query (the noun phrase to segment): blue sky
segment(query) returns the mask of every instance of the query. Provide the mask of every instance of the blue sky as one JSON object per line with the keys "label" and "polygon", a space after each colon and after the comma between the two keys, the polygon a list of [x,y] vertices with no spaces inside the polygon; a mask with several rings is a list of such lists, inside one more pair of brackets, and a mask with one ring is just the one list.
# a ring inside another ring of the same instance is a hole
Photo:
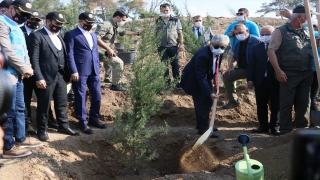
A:
{"label": "blue sky", "polygon": [[[268,3],[272,1],[273,0],[172,0],[173,3],[179,8],[181,12],[185,13],[185,5],[184,7],[185,2],[187,2],[188,8],[192,15],[197,15],[206,16],[208,12],[210,16],[219,17],[221,16],[226,17],[232,17],[232,16],[229,11],[228,8],[229,7],[237,11],[240,8],[244,7],[248,9],[250,13],[249,16],[254,17],[259,17],[263,14],[261,13],[254,13],[261,7],[262,3],[266,2]],[[266,15],[266,17],[276,17],[274,12]],[[149,7],[152,1],[153,0],[143,0],[148,3],[147,8]],[[70,3],[70,0],[61,0],[66,4]]]}

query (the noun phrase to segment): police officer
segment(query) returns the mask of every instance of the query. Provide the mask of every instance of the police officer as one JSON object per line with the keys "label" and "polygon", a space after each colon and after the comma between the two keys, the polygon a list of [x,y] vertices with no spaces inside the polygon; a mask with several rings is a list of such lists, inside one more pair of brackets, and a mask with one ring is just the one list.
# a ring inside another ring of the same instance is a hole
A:
{"label": "police officer", "polygon": [[[110,63],[114,63],[114,67],[112,67],[112,83],[111,90],[116,91],[126,91],[126,88],[122,87],[119,83],[120,79],[120,73],[121,73],[117,68],[121,69],[122,72],[123,68],[123,61],[118,57],[117,57],[115,53],[110,47],[115,41],[118,35],[122,36],[125,35],[140,35],[140,32],[134,32],[126,30],[121,28],[125,23],[127,18],[127,16],[122,10],[118,10],[113,14],[113,18],[109,19],[102,24],[103,25],[98,25],[96,32],[98,39],[98,45],[100,46],[99,51],[99,58],[104,61],[107,60],[109,64]],[[107,63],[103,63],[106,70],[106,77],[107,79],[109,75],[108,72],[109,66]],[[105,82],[111,82],[106,79],[105,78]],[[105,50],[107,55],[106,57],[105,52]]]}
{"label": "police officer", "polygon": [[[278,28],[273,32],[268,49],[268,55],[270,59],[270,62],[274,68],[277,79],[280,83],[280,131],[282,134],[291,132],[293,128],[304,128],[308,126],[310,106],[309,99],[309,93],[313,77],[312,62],[312,57],[309,55],[311,47],[310,38],[304,29],[307,20],[304,6],[298,5],[293,11],[292,18],[290,22]],[[292,121],[292,106],[294,103],[294,99],[296,99],[297,103],[295,119],[294,124]]]}

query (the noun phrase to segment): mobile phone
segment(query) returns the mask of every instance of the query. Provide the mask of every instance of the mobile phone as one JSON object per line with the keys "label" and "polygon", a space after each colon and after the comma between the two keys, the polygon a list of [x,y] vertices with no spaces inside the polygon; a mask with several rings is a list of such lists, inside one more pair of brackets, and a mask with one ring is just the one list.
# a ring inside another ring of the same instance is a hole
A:
{"label": "mobile phone", "polygon": [[276,10],[276,16],[281,16],[281,14],[280,10]]}

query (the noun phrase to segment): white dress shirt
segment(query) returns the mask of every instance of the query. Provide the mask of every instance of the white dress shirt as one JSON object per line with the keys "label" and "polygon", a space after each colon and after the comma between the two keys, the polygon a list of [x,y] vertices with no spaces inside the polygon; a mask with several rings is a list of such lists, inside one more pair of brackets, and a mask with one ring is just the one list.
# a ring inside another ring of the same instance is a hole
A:
{"label": "white dress shirt", "polygon": [[195,35],[196,35],[196,39],[198,39],[198,29],[202,35],[203,34],[202,29],[203,28],[200,28],[193,26],[193,30]]}
{"label": "white dress shirt", "polygon": [[24,26],[25,26],[26,31],[29,36],[32,31],[26,24],[25,24]]}
{"label": "white dress shirt", "polygon": [[81,31],[85,37],[88,43],[91,50],[92,50],[93,46],[93,39],[91,33],[91,31],[86,31],[79,26],[78,27]]}
{"label": "white dress shirt", "polygon": [[62,49],[62,44],[58,36],[59,34],[59,32],[54,34],[50,33],[52,32],[50,31],[45,27],[44,28],[48,34],[51,40],[57,49],[60,50]]}
{"label": "white dress shirt", "polygon": [[213,64],[212,69],[213,75],[216,71],[216,62],[219,57],[219,55],[217,59],[217,55],[213,55]]}

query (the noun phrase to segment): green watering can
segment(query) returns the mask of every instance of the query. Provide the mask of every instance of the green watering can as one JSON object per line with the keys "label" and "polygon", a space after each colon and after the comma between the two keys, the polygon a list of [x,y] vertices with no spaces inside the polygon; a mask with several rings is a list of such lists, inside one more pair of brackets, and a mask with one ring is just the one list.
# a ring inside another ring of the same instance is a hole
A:
{"label": "green watering can", "polygon": [[248,135],[244,134],[242,134],[238,137],[238,141],[243,145],[244,157],[244,159],[239,161],[235,164],[236,174],[236,179],[239,180],[264,180],[264,171],[263,166],[260,162],[256,160],[250,159],[248,154],[247,153],[247,148],[246,144],[248,143],[250,139]]}

